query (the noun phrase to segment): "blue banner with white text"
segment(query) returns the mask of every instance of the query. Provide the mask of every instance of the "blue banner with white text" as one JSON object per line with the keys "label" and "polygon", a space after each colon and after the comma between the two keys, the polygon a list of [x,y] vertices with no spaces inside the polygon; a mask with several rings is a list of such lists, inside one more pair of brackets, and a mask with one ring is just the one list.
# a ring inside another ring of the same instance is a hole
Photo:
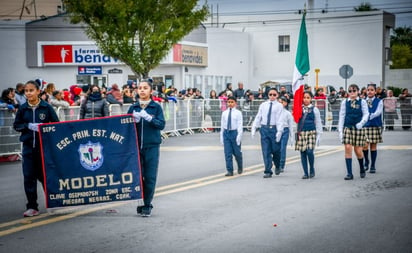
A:
{"label": "blue banner with white text", "polygon": [[129,115],[121,115],[119,116],[44,124],[40,125],[41,144],[45,182],[46,206],[48,208],[82,205],[114,201],[136,200],[143,201],[141,173],[138,154],[137,135],[133,118]]}

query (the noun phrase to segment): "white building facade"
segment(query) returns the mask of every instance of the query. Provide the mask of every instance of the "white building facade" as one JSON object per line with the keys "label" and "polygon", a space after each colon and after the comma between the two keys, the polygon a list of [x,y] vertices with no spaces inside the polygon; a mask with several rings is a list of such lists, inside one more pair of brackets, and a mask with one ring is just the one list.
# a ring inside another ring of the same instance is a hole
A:
{"label": "white building facade", "polygon": [[[319,70],[318,77],[320,85],[344,86],[345,80],[339,76],[339,70],[342,65],[350,65],[353,69],[353,76],[346,81],[350,83],[356,83],[362,86],[372,82],[382,86],[385,86],[385,71],[389,68],[390,60],[389,56],[390,40],[390,32],[395,26],[395,15],[381,11],[371,11],[369,12],[308,13],[306,17],[310,64],[310,70],[307,77],[308,84],[313,87],[316,80],[315,68]],[[291,80],[292,76],[302,14],[286,14],[232,17],[219,18],[220,25],[227,29],[242,31],[250,34],[252,42],[253,67],[250,71],[252,80],[259,83],[269,80]]]}
{"label": "white building facade", "polygon": [[[209,91],[213,89],[218,92],[225,89],[227,83],[232,83],[235,89],[237,82],[242,81],[247,89],[256,90],[260,83],[270,80],[291,80],[292,76],[300,24],[302,15],[299,14],[265,16],[246,16],[222,18],[218,27],[200,27],[188,35],[171,50],[169,54],[156,69],[149,73],[158,82],[164,82],[166,86],[173,85],[179,89],[194,87],[202,91],[205,98],[209,96]],[[129,67],[101,52],[93,42],[88,39],[80,25],[73,25],[63,16],[57,16],[26,23],[15,21],[0,21],[0,73],[2,77],[1,88],[14,87],[16,83],[38,78],[55,83],[58,89],[66,88],[74,84],[90,83],[109,86],[114,83],[121,85],[136,77]],[[328,13],[308,14],[306,19],[309,42],[310,70],[307,77],[307,83],[314,87],[316,82],[314,69],[319,69],[319,85],[344,86],[345,80],[339,76],[339,67],[349,64],[353,69],[353,76],[346,81],[349,83],[356,83],[362,86],[372,82],[385,87],[385,75],[390,63],[389,53],[390,31],[395,25],[395,15],[381,11],[366,12]]]}

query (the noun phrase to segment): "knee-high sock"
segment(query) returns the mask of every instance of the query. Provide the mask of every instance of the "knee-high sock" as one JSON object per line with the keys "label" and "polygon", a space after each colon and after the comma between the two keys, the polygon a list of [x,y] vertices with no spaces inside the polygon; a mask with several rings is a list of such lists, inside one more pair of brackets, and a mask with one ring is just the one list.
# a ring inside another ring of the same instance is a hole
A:
{"label": "knee-high sock", "polygon": [[300,152],[301,156],[301,161],[303,169],[305,175],[308,175],[308,171],[307,158],[307,152],[305,151],[301,152],[303,151]]}
{"label": "knee-high sock", "polygon": [[365,171],[365,169],[363,163],[363,158],[359,158],[361,159],[358,158],[359,165],[360,167],[360,173],[364,173]]}
{"label": "knee-high sock", "polygon": [[347,174],[349,175],[352,175],[352,158],[345,158],[346,166],[347,170]]}
{"label": "knee-high sock", "polygon": [[374,169],[375,165],[375,164],[377,156],[377,150],[372,151],[371,149],[371,167],[373,167]]}
{"label": "knee-high sock", "polygon": [[369,149],[365,150],[363,150],[364,157],[365,161],[365,165],[369,165],[368,153]]}
{"label": "knee-high sock", "polygon": [[307,153],[309,164],[310,174],[313,175],[314,175],[315,171],[314,170],[314,154],[313,149],[307,149]]}

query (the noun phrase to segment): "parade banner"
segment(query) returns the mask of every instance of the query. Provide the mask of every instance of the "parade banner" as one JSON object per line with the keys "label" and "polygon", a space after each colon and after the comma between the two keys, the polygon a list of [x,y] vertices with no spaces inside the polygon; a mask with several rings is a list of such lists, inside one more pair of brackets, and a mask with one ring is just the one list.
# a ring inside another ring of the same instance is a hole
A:
{"label": "parade banner", "polygon": [[46,208],[62,207],[91,204],[114,201],[137,200],[141,202],[143,198],[141,172],[138,155],[137,136],[133,118],[129,115],[120,115],[111,117],[43,124],[39,126],[45,184]]}

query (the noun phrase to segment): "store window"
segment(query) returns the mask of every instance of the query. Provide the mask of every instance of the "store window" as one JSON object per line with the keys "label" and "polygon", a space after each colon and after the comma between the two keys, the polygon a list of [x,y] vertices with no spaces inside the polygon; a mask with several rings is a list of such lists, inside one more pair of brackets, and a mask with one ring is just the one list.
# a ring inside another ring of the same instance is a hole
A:
{"label": "store window", "polygon": [[204,77],[204,81],[205,93],[203,94],[204,98],[209,98],[210,91],[214,89],[213,86],[213,76],[209,75],[207,75]]}
{"label": "store window", "polygon": [[185,89],[190,88],[192,88],[192,75],[188,74],[186,74],[185,77]]}
{"label": "store window", "polygon": [[290,36],[288,35],[282,35],[278,37],[279,45],[279,52],[289,52],[290,50]]}
{"label": "store window", "polygon": [[225,76],[224,89],[226,89],[228,83],[232,83],[232,91],[236,89],[236,87],[232,82],[232,76]]}
{"label": "store window", "polygon": [[76,78],[76,83],[78,84],[82,84],[86,85],[88,84],[93,85],[97,85],[100,87],[107,87],[107,75],[77,75]]}
{"label": "store window", "polygon": [[166,87],[174,86],[174,76],[172,75],[165,75],[165,83]]}
{"label": "store window", "polygon": [[195,75],[194,78],[194,87],[192,88],[195,88],[201,91],[203,95],[203,88],[202,75]]}
{"label": "store window", "polygon": [[216,90],[218,94],[226,88],[224,83],[223,82],[223,76],[216,76],[215,79],[215,84]]}

